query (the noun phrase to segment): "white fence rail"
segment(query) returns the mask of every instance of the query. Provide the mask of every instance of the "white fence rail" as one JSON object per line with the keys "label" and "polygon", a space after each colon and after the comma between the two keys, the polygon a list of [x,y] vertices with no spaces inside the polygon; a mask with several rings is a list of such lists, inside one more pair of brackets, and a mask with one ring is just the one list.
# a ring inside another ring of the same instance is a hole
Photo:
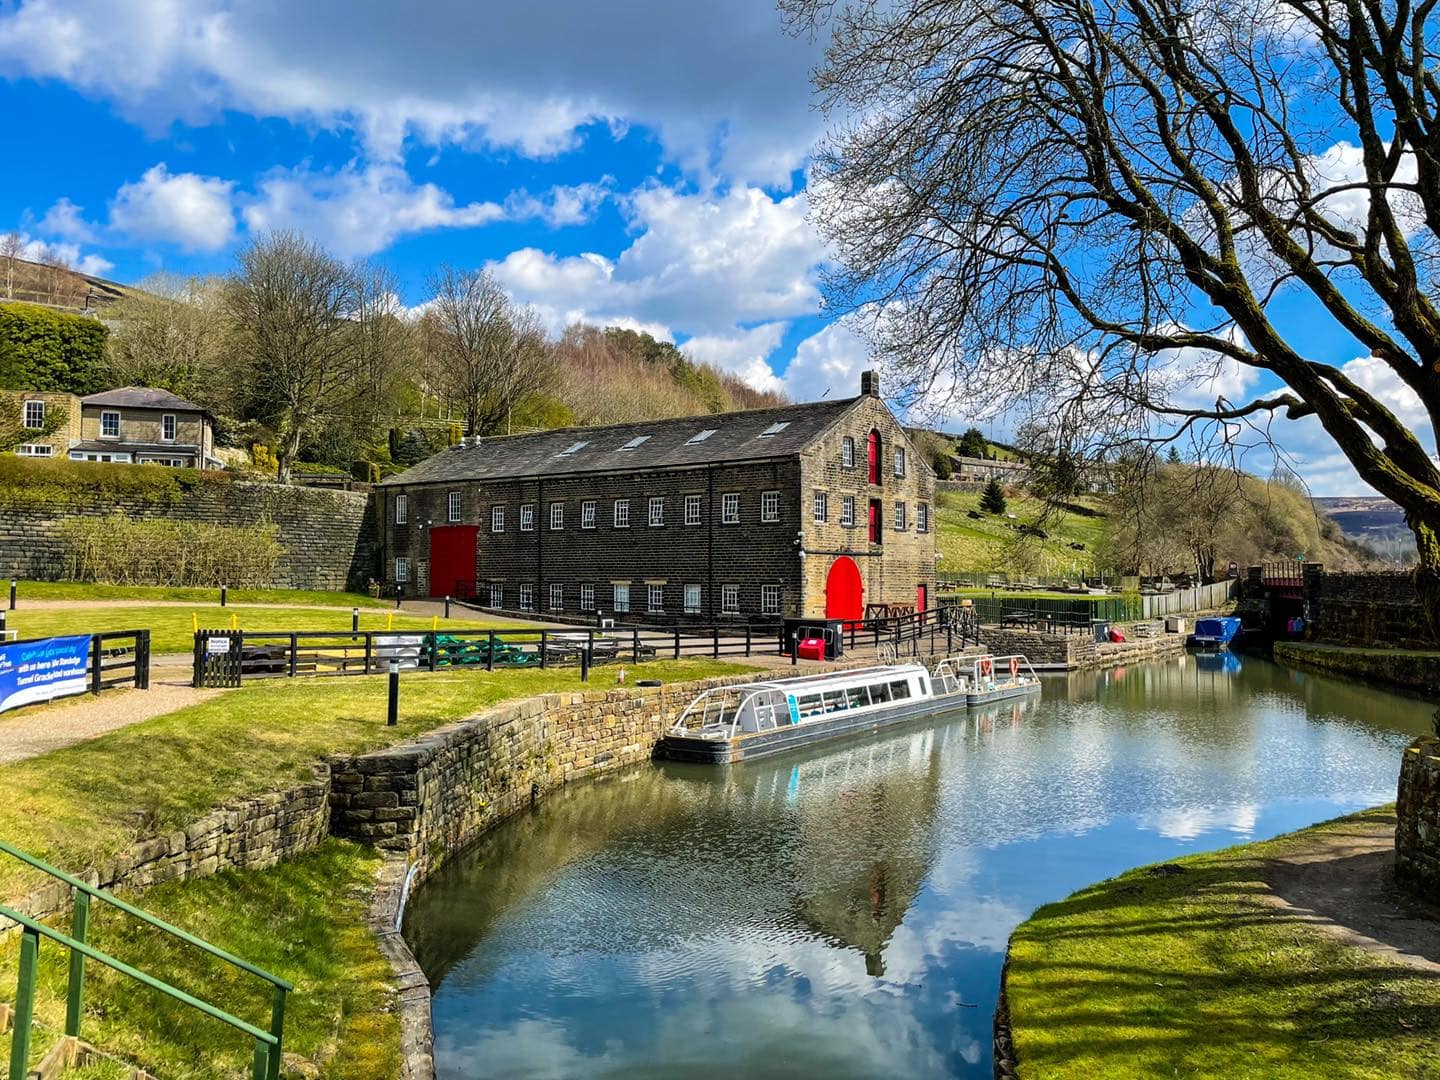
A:
{"label": "white fence rail", "polygon": [[1143,616],[1148,619],[1176,613],[1208,610],[1222,606],[1230,599],[1237,585],[1237,581],[1232,579],[1208,585],[1176,590],[1170,593],[1141,597]]}

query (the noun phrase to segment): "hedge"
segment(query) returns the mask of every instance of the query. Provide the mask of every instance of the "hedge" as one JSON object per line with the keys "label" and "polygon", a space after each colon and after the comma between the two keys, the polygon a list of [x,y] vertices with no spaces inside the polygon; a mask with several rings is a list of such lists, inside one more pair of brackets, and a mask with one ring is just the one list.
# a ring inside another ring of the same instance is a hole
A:
{"label": "hedge", "polygon": [[66,550],[67,580],[129,585],[262,587],[270,585],[283,552],[276,525],[267,523],[245,526],[229,526],[164,519],[136,520],[118,512],[105,517],[75,517],[61,522],[60,531]]}
{"label": "hedge", "polygon": [[103,389],[101,374],[108,332],[99,319],[56,312],[42,306],[20,303],[2,303],[0,307],[0,388],[69,393],[84,395]]}
{"label": "hedge", "polygon": [[230,483],[231,477],[219,471],[204,472],[149,464],[133,465],[71,461],[64,458],[36,459],[0,454],[0,507],[82,507],[124,499],[160,506],[174,505],[186,492],[203,483]]}

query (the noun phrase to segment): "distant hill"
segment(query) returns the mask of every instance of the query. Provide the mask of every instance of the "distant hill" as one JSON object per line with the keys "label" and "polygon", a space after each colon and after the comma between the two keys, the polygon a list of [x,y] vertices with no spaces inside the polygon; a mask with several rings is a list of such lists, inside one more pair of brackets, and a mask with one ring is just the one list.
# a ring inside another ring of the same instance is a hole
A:
{"label": "distant hill", "polygon": [[1317,508],[1334,520],[1346,537],[1364,544],[1373,549],[1384,558],[1407,562],[1415,556],[1414,537],[1406,523],[1401,508],[1390,500],[1377,496],[1356,496],[1352,497],[1319,497],[1312,500]]}
{"label": "distant hill", "polygon": [[0,258],[0,300],[22,301],[74,312],[101,310],[135,291],[131,287],[65,267],[58,267],[21,259]]}

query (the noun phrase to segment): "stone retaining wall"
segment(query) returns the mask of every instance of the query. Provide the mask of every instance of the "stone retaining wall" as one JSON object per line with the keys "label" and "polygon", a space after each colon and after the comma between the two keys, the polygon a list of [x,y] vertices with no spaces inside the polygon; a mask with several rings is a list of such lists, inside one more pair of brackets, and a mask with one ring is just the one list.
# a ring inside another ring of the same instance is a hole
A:
{"label": "stone retaining wall", "polygon": [[1308,638],[1316,641],[1365,647],[1385,646],[1395,648],[1432,649],[1437,645],[1419,602],[1412,574],[1408,571],[1341,573],[1314,572],[1307,575],[1305,597]]}
{"label": "stone retaining wall", "polygon": [[1426,736],[1416,740],[1403,755],[1397,797],[1396,856],[1395,871],[1397,880],[1424,900],[1434,903],[1440,902],[1440,737]]}
{"label": "stone retaining wall", "polygon": [[981,641],[986,650],[996,655],[1023,655],[1037,668],[1074,670],[1081,667],[1088,660],[1094,657],[1097,646],[1092,634],[1052,634],[1041,631],[1016,630],[981,627]]}
{"label": "stone retaining wall", "polygon": [[1433,699],[1440,699],[1440,652],[1423,653],[1380,649],[1364,649],[1332,644],[1308,642],[1275,642],[1273,649],[1274,659],[1285,666],[1395,687]]}

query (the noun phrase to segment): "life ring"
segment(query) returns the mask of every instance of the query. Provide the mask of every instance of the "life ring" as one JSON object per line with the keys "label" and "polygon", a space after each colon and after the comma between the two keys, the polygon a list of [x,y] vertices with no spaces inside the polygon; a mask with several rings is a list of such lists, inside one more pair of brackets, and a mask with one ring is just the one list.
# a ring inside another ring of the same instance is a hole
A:
{"label": "life ring", "polygon": [[1009,663],[1009,669],[1012,677],[1018,677],[1020,670],[1020,663],[1018,657],[1011,657]]}
{"label": "life ring", "polygon": [[988,678],[992,673],[993,668],[992,659],[989,657],[984,657],[979,662],[979,670],[982,677]]}

